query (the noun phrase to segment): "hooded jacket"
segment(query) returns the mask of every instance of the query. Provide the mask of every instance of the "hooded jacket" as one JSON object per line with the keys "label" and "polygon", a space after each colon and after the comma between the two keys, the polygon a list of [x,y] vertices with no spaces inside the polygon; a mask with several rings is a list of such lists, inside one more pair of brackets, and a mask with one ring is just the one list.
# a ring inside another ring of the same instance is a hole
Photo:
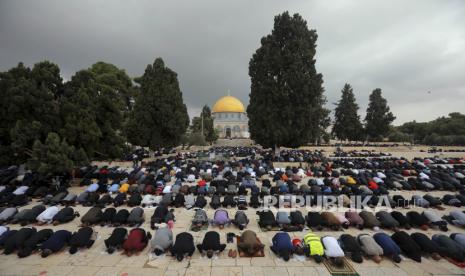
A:
{"label": "hooded jacket", "polygon": [[91,207],[88,212],[81,218],[81,222],[84,224],[90,224],[90,225],[99,223],[101,221],[103,214],[101,208],[97,207]]}
{"label": "hooded jacket", "polygon": [[139,224],[144,222],[144,211],[141,207],[137,207],[133,209],[132,209],[127,219],[127,223],[130,224]]}
{"label": "hooded jacket", "polygon": [[405,252],[408,257],[418,262],[421,262],[421,249],[419,245],[413,240],[413,238],[404,231],[393,233],[392,238],[402,250],[404,252]]}
{"label": "hooded jacket", "polygon": [[195,250],[194,241],[193,237],[190,233],[184,232],[182,232],[176,236],[175,242],[170,251],[173,256],[180,257],[185,255],[192,256]]}
{"label": "hooded jacket", "polygon": [[109,238],[107,238],[104,242],[104,243],[107,248],[112,248],[110,247],[117,248],[117,249],[121,247],[124,242],[126,238],[127,233],[128,233],[126,229],[121,227],[117,227],[119,228],[115,228]]}
{"label": "hooded jacket", "polygon": [[90,248],[94,242],[92,238],[93,234],[93,232],[92,228],[88,227],[82,227],[84,228],[80,228],[77,232],[74,232],[70,239],[69,244],[70,248],[69,252],[72,254],[76,253],[77,249],[81,247],[85,247]]}

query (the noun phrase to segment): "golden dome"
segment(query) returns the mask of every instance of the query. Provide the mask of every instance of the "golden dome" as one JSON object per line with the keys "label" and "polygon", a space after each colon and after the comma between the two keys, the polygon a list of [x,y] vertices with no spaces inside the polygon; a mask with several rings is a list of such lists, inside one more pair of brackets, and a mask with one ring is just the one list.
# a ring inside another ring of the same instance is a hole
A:
{"label": "golden dome", "polygon": [[217,101],[213,107],[212,111],[213,113],[226,112],[238,112],[245,113],[245,108],[241,101],[234,97],[229,95],[224,97],[223,97]]}

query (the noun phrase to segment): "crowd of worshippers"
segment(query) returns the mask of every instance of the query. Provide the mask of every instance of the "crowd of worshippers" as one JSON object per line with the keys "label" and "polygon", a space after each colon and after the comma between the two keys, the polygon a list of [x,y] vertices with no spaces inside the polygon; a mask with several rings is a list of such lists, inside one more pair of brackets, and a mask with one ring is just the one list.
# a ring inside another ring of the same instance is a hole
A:
{"label": "crowd of worshippers", "polygon": [[278,155],[275,151],[268,149],[263,149],[255,147],[233,147],[229,146],[227,147],[212,147],[207,150],[194,152],[184,153],[183,157],[195,158],[201,156],[207,156],[212,153],[223,156],[239,158],[245,158],[249,157],[256,158],[260,158],[267,161],[282,162],[305,162],[310,163],[321,162],[324,158],[324,150],[312,150],[290,149],[284,149],[280,150]]}
{"label": "crowd of worshippers", "polygon": [[[18,223],[24,226],[28,224],[65,223],[80,215],[71,208],[76,204],[92,207],[81,217],[82,227],[75,233],[65,230],[36,229],[32,226],[11,231],[7,226],[0,226],[0,245],[6,255],[17,251],[18,256],[25,257],[39,249],[43,258],[68,246],[71,254],[82,248],[91,247],[95,240],[94,225],[110,225],[116,227],[104,243],[109,253],[122,249],[128,256],[140,252],[151,242],[151,251],[157,256],[166,252],[179,260],[192,255],[197,247],[198,251],[210,257],[226,249],[215,231],[208,231],[202,244],[194,246],[192,234],[185,232],[178,234],[173,242],[172,229],[175,219],[173,209],[183,207],[195,210],[192,225],[199,228],[210,225],[222,228],[232,223],[242,230],[246,229],[249,219],[243,210],[249,207],[256,208],[262,206],[265,195],[311,195],[313,199],[327,195],[341,195],[342,204],[347,205],[348,195],[370,196],[370,203],[376,205],[382,196],[387,196],[392,207],[406,207],[410,204],[422,207],[435,207],[440,209],[443,204],[459,207],[465,205],[465,167],[463,159],[416,159],[410,162],[404,159],[351,159],[335,160],[330,163],[312,163],[305,167],[301,166],[282,168],[274,168],[270,159],[250,157],[231,161],[199,161],[176,156],[150,162],[142,167],[129,168],[88,166],[80,169],[77,173],[86,189],[80,195],[68,192],[66,185],[36,185],[33,173],[12,168],[0,171],[0,223]],[[429,254],[436,259],[442,256],[464,262],[465,248],[463,234],[433,235],[432,239],[421,233],[408,234],[401,229],[413,228],[425,230],[432,226],[446,232],[449,223],[465,227],[465,213],[457,209],[442,217],[432,209],[425,209],[422,213],[412,210],[405,213],[397,211],[381,211],[374,213],[368,211],[339,213],[310,211],[305,216],[298,210],[290,212],[263,210],[257,212],[260,227],[270,231],[276,227],[286,231],[302,231],[306,226],[312,230],[299,240],[291,240],[287,232],[277,233],[273,239],[271,250],[286,261],[294,254],[302,254],[313,257],[320,262],[325,256],[338,264],[346,253],[356,262],[362,262],[362,255],[371,256],[377,262],[383,254],[397,262],[401,253],[419,262],[421,254]],[[253,231],[246,230],[236,239],[239,256],[256,256],[263,251],[264,245]],[[380,232],[373,235],[361,234],[356,237],[345,234],[338,238],[329,236],[319,237],[314,231],[325,229],[337,230],[351,226],[361,229],[390,229],[395,231],[392,235]],[[390,191],[421,190],[425,191],[446,190],[452,192],[440,198],[427,194],[406,199],[401,195],[390,195]],[[150,233],[139,227],[145,220],[144,206],[156,206],[150,221],[151,228],[156,230],[153,239]],[[42,203],[18,212],[17,207],[27,204],[31,198],[37,198]],[[209,219],[204,209],[207,204],[215,210],[213,218]],[[230,218],[228,207],[238,207],[236,213]],[[130,210],[113,208],[124,204],[134,208]],[[296,156],[303,153],[299,151],[288,151],[288,156]],[[121,226],[137,227],[129,231]],[[238,253],[233,251],[227,255],[232,257]]]}
{"label": "crowd of worshippers", "polygon": [[339,148],[331,155],[329,156],[334,157],[389,157],[393,155],[390,153],[378,152],[374,150],[355,150],[345,151]]}
{"label": "crowd of worshippers", "polygon": [[[398,231],[391,235],[381,232],[373,234],[362,233],[357,236],[342,234],[338,238],[330,235],[320,237],[316,232],[309,231],[300,238],[291,239],[290,235],[286,232],[279,232],[274,235],[271,242],[270,250],[280,258],[287,262],[294,255],[299,255],[314,259],[318,264],[325,258],[333,262],[337,265],[342,265],[344,256],[350,257],[352,261],[359,263],[363,262],[364,256],[378,263],[382,260],[383,256],[397,262],[401,262],[401,254],[420,263],[423,256],[428,256],[436,260],[445,257],[460,262],[465,262],[465,234],[459,233],[454,233],[449,236],[441,234],[434,234],[431,239],[425,234],[417,232],[409,234],[404,231]],[[210,258],[226,250],[226,244],[221,242],[220,234],[215,231],[209,231],[205,233],[203,240],[200,244],[195,245],[193,235],[188,232],[181,232],[174,237],[170,224],[156,229],[153,239],[150,233],[141,228],[134,228],[128,231],[125,227],[116,227],[104,241],[105,250],[110,254],[120,250],[128,256],[137,255],[149,245],[150,252],[157,256],[164,254],[170,255],[179,261],[191,257],[197,248],[201,255]],[[21,258],[26,257],[38,251],[43,258],[68,248],[69,254],[74,254],[79,250],[89,248],[94,244],[97,233],[90,227],[83,227],[73,233],[67,230],[37,229],[33,227],[26,227],[15,231],[0,225],[0,247],[6,255],[15,253]],[[234,258],[238,255],[242,257],[252,257],[264,252],[264,245],[253,230],[245,230],[238,237],[233,233],[227,233],[227,243],[233,243],[235,238],[239,255],[235,249],[229,249],[228,256]]]}
{"label": "crowd of worshippers", "polygon": [[[351,201],[350,196],[357,195],[367,200],[369,207],[388,203],[391,208],[413,205],[426,208],[431,207],[441,208],[443,204],[457,207],[465,206],[465,166],[462,159],[416,159],[412,162],[402,159],[383,160],[379,159],[353,159],[335,160],[331,163],[314,164],[306,168],[300,167],[274,168],[272,163],[263,159],[246,158],[236,161],[194,161],[187,159],[172,157],[152,162],[144,167],[127,168],[115,167],[99,167],[92,166],[81,168],[77,174],[82,178],[81,185],[87,185],[83,193],[77,194],[69,192],[66,186],[34,185],[34,173],[26,172],[20,176],[17,170],[8,169],[0,172],[0,222],[5,223],[10,221],[26,224],[36,222],[43,223],[48,222],[61,223],[69,221],[79,215],[71,207],[76,204],[101,208],[112,205],[117,207],[125,204],[130,207],[160,206],[191,209],[195,207],[204,208],[207,204],[214,209],[232,207],[243,210],[249,207],[257,208],[263,206],[267,195],[309,195],[307,205],[316,205],[324,196],[337,195],[338,204],[350,208]],[[399,194],[392,195],[391,191],[418,190],[428,191],[445,190],[450,192],[439,198],[427,193],[423,195],[414,195],[409,199]],[[19,211],[18,207],[26,204],[34,197],[43,204]],[[285,204],[290,198],[285,196]],[[59,204],[66,207],[59,209]],[[305,182],[305,177],[311,177]],[[456,218],[452,221],[462,221]]]}
{"label": "crowd of worshippers", "polygon": [[[112,167],[83,167],[76,173],[82,180],[80,184],[87,187],[80,195],[69,192],[66,186],[36,185],[29,180],[32,173],[25,173],[22,178],[0,175],[0,206],[9,208],[25,205],[34,197],[46,205],[60,205],[70,206],[75,204],[103,207],[112,204],[116,207],[125,204],[129,206],[155,206],[161,203],[177,207],[203,207],[207,197],[211,197],[210,206],[214,208],[230,206],[244,208],[248,205],[256,208],[262,204],[265,195],[310,195],[313,203],[318,202],[318,197],[324,195],[341,195],[346,204],[349,196],[356,195],[369,198],[369,205],[375,205],[380,202],[380,196],[387,196],[389,203],[393,207],[411,203],[425,207],[443,204],[458,206],[465,205],[465,165],[461,159],[418,159],[411,162],[401,159],[384,160],[380,159],[353,159],[335,160],[330,163],[316,163],[306,167],[298,166],[282,168],[273,168],[273,163],[264,159],[247,158],[235,161],[196,161],[174,157],[158,160],[141,167],[130,168]],[[439,199],[427,194],[421,198],[418,194],[409,200],[399,195],[393,196],[389,192],[401,190],[446,191],[452,192]]]}

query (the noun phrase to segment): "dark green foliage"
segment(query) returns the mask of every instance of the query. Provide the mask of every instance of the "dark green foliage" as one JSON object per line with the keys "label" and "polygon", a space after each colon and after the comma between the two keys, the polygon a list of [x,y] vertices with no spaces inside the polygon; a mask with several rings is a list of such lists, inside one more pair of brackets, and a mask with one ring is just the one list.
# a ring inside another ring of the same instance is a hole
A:
{"label": "dark green foliage", "polygon": [[0,74],[0,115],[2,119],[0,123],[0,165],[5,165],[23,163],[30,159],[33,151],[33,144],[44,143],[49,134],[53,133],[71,145],[71,153],[70,158],[78,165],[86,164],[89,158],[95,159],[116,158],[121,157],[125,139],[120,134],[126,117],[130,109],[131,98],[134,93],[132,82],[125,72],[110,64],[99,62],[88,69],[77,72],[68,83],[63,84],[58,66],[47,61],[36,63],[32,69],[26,67],[20,62],[18,66]]}
{"label": "dark green foliage", "polygon": [[412,142],[412,136],[408,134],[402,132],[398,130],[398,128],[391,126],[389,133],[387,137],[390,142]]}
{"label": "dark green foliage", "polygon": [[429,145],[465,145],[465,115],[460,113],[454,112],[456,113],[450,113],[448,117],[440,117],[432,121],[428,122],[419,123],[415,121],[405,123],[397,128],[398,131],[410,136],[412,141],[416,143],[421,143]]}
{"label": "dark green foliage", "polygon": [[62,99],[61,108],[64,125],[60,132],[64,138],[77,148],[83,149],[87,156],[98,159],[117,158],[121,157],[123,152],[124,140],[120,133],[123,127],[124,121],[131,107],[130,100],[134,92],[131,81],[124,71],[111,64],[102,62],[98,62],[88,69],[77,72],[66,85],[64,96]]}
{"label": "dark green foliage", "polygon": [[346,83],[343,88],[341,98],[337,104],[335,111],[335,118],[334,125],[331,133],[341,140],[345,140],[356,141],[363,139],[363,127],[360,121],[360,117],[357,112],[359,108],[356,102],[352,87]]}
{"label": "dark green foliage", "polygon": [[389,133],[390,125],[396,118],[390,111],[390,109],[385,98],[382,97],[381,89],[377,88],[371,94],[369,98],[369,104],[367,109],[367,113],[365,119],[366,125],[365,127],[368,140],[373,141],[379,141]]}
{"label": "dark green foliage", "polygon": [[15,153],[18,160],[25,160],[29,158],[31,154],[32,145],[36,139],[40,136],[42,124],[38,121],[34,121],[18,120],[14,128],[10,132],[10,136],[12,141],[11,148]]}
{"label": "dark green foliage", "polygon": [[62,87],[62,80],[60,76],[58,65],[46,61],[35,64],[32,70],[26,67],[21,62],[17,66],[5,72],[0,73],[0,119],[0,146],[2,153],[0,160],[0,164],[22,163],[25,162],[35,139],[45,140],[45,138],[49,132],[59,129],[61,122],[58,113],[59,107],[56,98],[61,93]]}
{"label": "dark green foliage", "polygon": [[166,66],[161,58],[157,58],[152,65],[148,65],[143,76],[135,80],[140,84],[140,91],[136,97],[134,107],[130,114],[126,130],[128,141],[134,144],[155,149],[162,147],[170,147],[179,145],[182,136],[185,132],[189,123],[189,119],[179,86],[176,73]]}
{"label": "dark green foliage", "polygon": [[31,158],[27,161],[27,167],[44,175],[51,174],[60,174],[68,172],[73,168],[74,164],[72,160],[72,155],[74,151],[73,147],[68,145],[65,140],[61,140],[58,134],[52,132],[48,134],[44,144],[39,140],[34,141]]}
{"label": "dark green foliage", "polygon": [[187,137],[187,144],[190,146],[194,145],[197,146],[204,146],[206,145],[206,141],[204,136],[200,135],[202,134],[198,132],[196,133],[190,133]]}
{"label": "dark green foliage", "polygon": [[306,22],[300,15],[296,14],[291,17],[287,11],[275,17],[272,33],[261,39],[261,47],[257,49],[249,64],[249,74],[251,81],[250,103],[247,109],[251,139],[265,147],[283,146],[294,147],[317,141],[324,132],[324,127],[329,124],[328,115],[329,111],[323,108],[326,100],[323,94],[324,90],[322,86],[323,82],[322,75],[315,70],[315,59],[317,34],[315,30],[309,30]]}
{"label": "dark green foliage", "polygon": [[211,117],[211,112],[210,108],[206,105],[205,105],[202,110],[201,115],[200,117],[194,117],[192,120],[192,132],[195,133],[202,133],[202,116],[203,118],[203,131],[205,139],[207,142],[211,143],[217,140],[218,139],[218,135],[215,130],[214,128],[213,121],[214,121],[212,115]]}
{"label": "dark green foliage", "polygon": [[65,93],[61,100],[61,109],[60,109],[64,124],[60,132],[61,136],[65,138],[68,142],[76,147],[84,150],[87,156],[93,157],[98,146],[102,133],[96,121],[97,111],[95,102],[96,94],[96,88],[90,87],[92,83],[92,74],[85,70],[77,72],[72,78],[71,81],[66,84]]}
{"label": "dark green foliage", "polygon": [[79,149],[74,149],[74,150],[71,154],[71,158],[73,161],[75,166],[84,166],[90,163],[87,155],[85,151],[81,148],[77,148]]}

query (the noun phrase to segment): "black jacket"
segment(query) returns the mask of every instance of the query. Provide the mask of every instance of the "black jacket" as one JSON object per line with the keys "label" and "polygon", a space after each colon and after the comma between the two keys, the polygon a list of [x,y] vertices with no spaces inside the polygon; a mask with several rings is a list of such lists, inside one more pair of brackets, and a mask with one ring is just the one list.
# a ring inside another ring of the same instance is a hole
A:
{"label": "black jacket", "polygon": [[292,211],[290,214],[290,218],[292,226],[293,225],[304,225],[305,223],[305,219],[300,211],[296,210],[298,211]]}
{"label": "black jacket", "polygon": [[46,209],[46,207],[45,206],[41,204],[42,205],[37,205],[33,207],[32,207],[31,211],[24,215],[20,221],[18,221],[19,223],[24,222],[27,224],[27,223],[34,222],[36,221],[36,217]]}
{"label": "black jacket", "polygon": [[183,256],[186,254],[191,257],[195,250],[195,249],[193,236],[189,233],[185,232],[182,232],[176,236],[175,242],[173,246],[170,251],[173,256]]}
{"label": "black jacket", "polygon": [[422,233],[413,233],[410,235],[415,242],[416,242],[423,252],[430,254],[437,253],[441,255],[444,255],[445,250],[447,250],[447,249],[440,247],[437,243],[432,240],[426,235]]}
{"label": "black jacket", "polygon": [[129,216],[129,211],[126,209],[120,209],[113,218],[112,223],[117,224],[124,224],[126,223]]}
{"label": "black jacket", "polygon": [[101,208],[97,207],[92,207],[81,219],[81,221],[82,223],[95,224],[99,223],[101,221],[103,214]]}
{"label": "black jacket", "polygon": [[6,241],[4,245],[4,254],[6,255],[10,254],[17,249],[21,248],[26,240],[38,231],[34,228],[23,228],[19,230],[15,233],[15,234],[9,237]]}
{"label": "black jacket", "polygon": [[410,227],[410,222],[408,218],[403,214],[400,212],[396,211],[392,211],[391,214],[391,216],[399,222],[399,226],[403,227],[407,229],[411,228]]}
{"label": "black jacket", "polygon": [[115,217],[116,213],[117,212],[115,208],[110,207],[105,209],[102,215],[102,222],[106,223],[110,223],[112,222],[114,217]]}
{"label": "black jacket", "polygon": [[348,234],[342,234],[339,239],[340,244],[344,252],[347,252],[351,254],[351,259],[355,262],[360,263],[363,261],[362,254],[362,250],[360,246],[355,237]]}
{"label": "black jacket", "polygon": [[196,196],[198,197],[196,198],[194,207],[203,208],[206,206],[207,202],[204,196],[202,195],[198,195],[200,196]]}
{"label": "black jacket", "polygon": [[224,250],[225,245],[220,243],[220,234],[214,231],[210,231],[205,234],[202,244],[198,245],[199,250],[204,251],[212,250],[215,251],[219,251]]}
{"label": "black jacket", "polygon": [[104,242],[106,247],[108,248],[112,247],[116,248],[120,248],[124,242],[126,238],[128,232],[125,228],[117,227],[119,228],[115,228],[109,238],[107,238]]}
{"label": "black jacket", "polygon": [[69,242],[70,249],[70,253],[73,254],[76,252],[77,248],[84,247],[88,247],[88,248],[92,245],[94,241],[92,240],[91,240],[93,232],[92,228],[88,227],[82,227],[84,228],[80,228],[77,232],[74,232]]}
{"label": "black jacket", "polygon": [[43,229],[33,234],[26,240],[24,242],[19,250],[17,255],[21,258],[29,256],[34,250],[41,246],[42,242],[46,241],[53,233],[53,230],[49,229]]}
{"label": "black jacket", "polygon": [[53,221],[57,221],[61,223],[64,223],[69,222],[73,220],[75,216],[75,213],[72,207],[66,207],[62,209],[53,217]]}
{"label": "black jacket", "polygon": [[324,225],[324,221],[322,217],[319,212],[313,212],[309,211],[306,217],[306,219],[308,227],[321,227]]}
{"label": "black jacket", "polygon": [[415,226],[420,227],[424,225],[428,225],[429,223],[428,219],[419,213],[415,211],[411,211],[407,213],[407,217],[412,225]]}
{"label": "black jacket", "polygon": [[404,231],[401,231],[394,233],[391,237],[408,257],[418,262],[421,262],[421,249],[420,247],[410,235]]}
{"label": "black jacket", "polygon": [[256,213],[259,215],[259,223],[260,227],[275,226],[277,226],[277,224],[275,216],[272,211],[268,210],[264,211],[260,211]]}

